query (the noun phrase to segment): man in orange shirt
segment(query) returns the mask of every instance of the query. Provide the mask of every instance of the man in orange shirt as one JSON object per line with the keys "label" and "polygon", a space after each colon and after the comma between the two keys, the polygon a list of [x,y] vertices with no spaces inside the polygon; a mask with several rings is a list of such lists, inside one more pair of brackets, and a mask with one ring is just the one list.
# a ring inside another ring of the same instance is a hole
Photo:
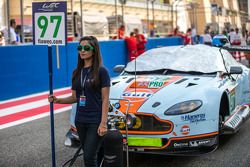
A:
{"label": "man in orange shirt", "polygon": [[137,50],[138,56],[143,53],[145,52],[145,45],[147,42],[147,41],[144,36],[143,34],[139,34],[139,31],[136,27],[134,30],[135,36],[137,40]]}
{"label": "man in orange shirt", "polygon": [[123,25],[122,24],[118,30],[118,39],[124,39],[125,37],[125,26]]}
{"label": "man in orange shirt", "polygon": [[125,39],[127,46],[129,55],[128,53],[129,62],[130,61],[131,61],[137,57],[138,56],[137,49],[137,40],[133,31],[132,33],[131,31],[130,36],[131,37],[126,37]]}

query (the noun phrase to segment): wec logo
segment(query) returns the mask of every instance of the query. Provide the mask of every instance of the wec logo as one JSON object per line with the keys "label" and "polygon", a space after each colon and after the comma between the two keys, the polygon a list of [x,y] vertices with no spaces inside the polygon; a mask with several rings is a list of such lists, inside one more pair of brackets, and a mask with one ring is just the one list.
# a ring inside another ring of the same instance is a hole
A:
{"label": "wec logo", "polygon": [[46,4],[46,3],[41,7],[44,9],[49,9],[58,8],[58,5],[61,3],[54,3]]}

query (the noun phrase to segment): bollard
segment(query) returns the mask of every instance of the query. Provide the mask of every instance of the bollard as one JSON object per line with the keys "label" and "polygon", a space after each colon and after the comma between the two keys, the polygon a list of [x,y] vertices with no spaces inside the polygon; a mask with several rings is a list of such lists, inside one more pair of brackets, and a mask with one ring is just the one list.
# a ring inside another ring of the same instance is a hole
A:
{"label": "bollard", "polygon": [[104,166],[107,167],[123,167],[123,137],[119,130],[109,130],[105,136],[104,139]]}

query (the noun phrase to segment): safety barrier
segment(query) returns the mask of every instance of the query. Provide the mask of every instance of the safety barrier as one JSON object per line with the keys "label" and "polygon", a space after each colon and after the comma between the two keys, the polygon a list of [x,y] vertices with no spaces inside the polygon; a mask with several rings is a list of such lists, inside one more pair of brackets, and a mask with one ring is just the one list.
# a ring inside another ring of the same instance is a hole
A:
{"label": "safety barrier", "polygon": [[[1,57],[0,66],[0,101],[44,91],[46,91],[49,89],[48,78],[48,65],[47,46],[20,45],[18,46],[10,46],[0,47],[0,59]],[[59,46],[60,64],[60,69],[57,69],[56,64],[56,50],[53,46],[53,84],[54,88],[60,88],[72,85],[71,84],[71,77],[73,70],[76,66],[77,62],[77,51],[76,46],[79,44],[76,42],[72,42],[65,46]],[[103,60],[103,64],[107,67],[112,77],[116,75],[112,70],[113,67],[118,64],[127,64],[127,50],[126,45],[124,40],[116,40],[114,41],[100,41],[100,46]],[[158,47],[176,45],[182,45],[182,39],[178,37],[173,37],[171,38],[156,38],[148,39],[148,43],[146,45],[146,50]]]}

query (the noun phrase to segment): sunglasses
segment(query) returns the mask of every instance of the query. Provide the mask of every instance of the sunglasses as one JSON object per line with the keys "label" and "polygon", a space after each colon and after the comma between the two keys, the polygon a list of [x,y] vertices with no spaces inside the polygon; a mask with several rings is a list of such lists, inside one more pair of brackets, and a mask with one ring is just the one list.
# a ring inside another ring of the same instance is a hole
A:
{"label": "sunglasses", "polygon": [[83,46],[82,45],[78,45],[77,48],[78,51],[87,51],[94,50],[94,47],[89,44],[87,44]]}

